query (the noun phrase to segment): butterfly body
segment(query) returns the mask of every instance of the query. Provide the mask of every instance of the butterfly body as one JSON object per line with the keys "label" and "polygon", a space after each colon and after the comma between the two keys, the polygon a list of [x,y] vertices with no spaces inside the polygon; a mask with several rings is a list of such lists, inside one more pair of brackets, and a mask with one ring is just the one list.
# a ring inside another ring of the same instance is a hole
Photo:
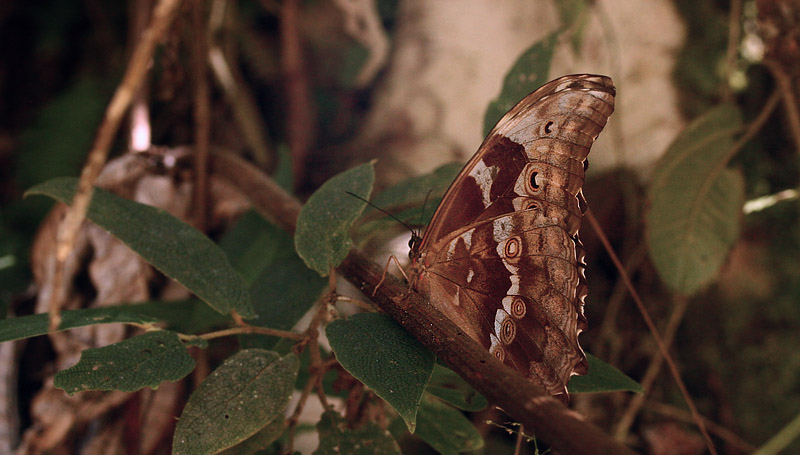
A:
{"label": "butterfly body", "polygon": [[588,369],[585,356],[578,342],[578,334],[588,326],[582,310],[587,289],[584,273],[583,250],[578,234],[585,205],[581,190],[584,181],[585,161],[592,144],[613,111],[615,90],[610,78],[594,75],[571,75],[551,81],[523,99],[501,119],[449,188],[420,242],[412,240],[413,284],[444,314],[499,359],[542,385],[553,395],[566,394],[566,384],[571,374],[584,374]]}

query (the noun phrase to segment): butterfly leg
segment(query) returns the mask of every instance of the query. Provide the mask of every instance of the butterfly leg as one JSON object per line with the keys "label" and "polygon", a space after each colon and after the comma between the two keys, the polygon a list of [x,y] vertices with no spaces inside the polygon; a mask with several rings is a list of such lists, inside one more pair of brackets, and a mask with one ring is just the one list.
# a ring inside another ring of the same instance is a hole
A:
{"label": "butterfly leg", "polygon": [[409,278],[403,269],[396,256],[392,254],[388,259],[383,271],[382,277],[374,289],[372,293],[372,297],[376,296],[377,291],[385,280],[387,272],[391,262],[394,261],[401,273],[408,283]]}

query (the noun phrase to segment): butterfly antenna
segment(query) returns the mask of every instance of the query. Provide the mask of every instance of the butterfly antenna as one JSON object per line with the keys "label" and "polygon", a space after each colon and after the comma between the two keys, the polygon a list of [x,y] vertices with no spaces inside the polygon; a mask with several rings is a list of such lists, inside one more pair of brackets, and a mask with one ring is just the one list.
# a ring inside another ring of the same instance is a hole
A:
{"label": "butterfly antenna", "polygon": [[423,218],[426,210],[427,204],[427,203],[432,192],[431,188],[427,193],[425,197],[420,215],[419,225],[421,226],[423,223]]}
{"label": "butterfly antenna", "polygon": [[349,191],[344,191],[348,194],[366,203],[372,207],[382,212],[399,223],[412,232],[412,235],[417,235],[415,230],[409,225],[405,222],[401,220],[391,213],[380,207],[374,204],[368,200],[356,194]]}

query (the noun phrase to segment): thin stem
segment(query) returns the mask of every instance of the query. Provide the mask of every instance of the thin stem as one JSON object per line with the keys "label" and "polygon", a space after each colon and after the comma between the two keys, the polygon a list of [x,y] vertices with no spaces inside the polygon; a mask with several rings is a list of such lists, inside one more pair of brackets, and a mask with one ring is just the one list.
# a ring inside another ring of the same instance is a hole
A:
{"label": "thin stem", "polygon": [[65,263],[74,246],[81,225],[85,219],[93,193],[93,184],[105,163],[111,146],[122,121],[135,95],[142,85],[157,45],[165,34],[173,20],[181,0],[160,0],[156,6],[150,24],[143,32],[141,38],[132,55],[122,81],[117,88],[106,110],[103,121],[99,127],[91,150],[81,173],[79,185],[71,205],[67,210],[65,218],[59,229],[57,242],[56,259],[53,281],[54,291],[51,295],[49,306],[50,329],[55,330],[61,323],[60,309],[63,302],[63,287]]}
{"label": "thin stem", "polygon": [[638,293],[626,273],[624,267],[615,253],[611,245],[594,215],[589,208],[585,214],[586,218],[592,226],[621,276],[625,282],[632,297],[667,364],[673,377],[691,412],[697,426],[704,438],[707,446],[711,455],[717,455],[716,449],[706,429],[703,421],[681,377],[677,367],[669,354],[666,344],[658,331]]}

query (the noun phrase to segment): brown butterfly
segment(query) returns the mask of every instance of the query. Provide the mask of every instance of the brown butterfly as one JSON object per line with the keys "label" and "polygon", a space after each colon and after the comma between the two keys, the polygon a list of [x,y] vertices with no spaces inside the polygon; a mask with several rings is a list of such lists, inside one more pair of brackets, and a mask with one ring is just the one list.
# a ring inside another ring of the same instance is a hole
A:
{"label": "brown butterfly", "polygon": [[615,89],[610,77],[580,74],[561,77],[546,84],[523,99],[500,120],[446,192],[422,239],[416,236],[411,240],[412,279],[415,289],[427,296],[432,304],[500,360],[543,386],[549,393],[567,398],[566,384],[572,374],[586,374],[589,365],[578,341],[578,334],[588,327],[583,309],[587,288],[584,272],[584,251],[578,233],[586,205],[582,193],[587,156],[594,141],[605,125],[614,108]]}

